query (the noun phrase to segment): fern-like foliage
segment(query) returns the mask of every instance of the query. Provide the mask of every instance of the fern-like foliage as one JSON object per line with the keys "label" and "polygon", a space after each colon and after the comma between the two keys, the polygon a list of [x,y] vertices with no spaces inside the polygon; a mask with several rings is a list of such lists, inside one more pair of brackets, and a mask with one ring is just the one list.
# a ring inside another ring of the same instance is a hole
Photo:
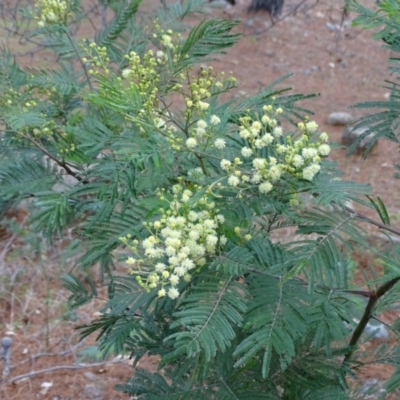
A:
{"label": "fern-like foliage", "polygon": [[[194,289],[183,300],[180,309],[173,315],[174,321],[171,325],[171,329],[181,328],[179,332],[173,334],[164,340],[173,341],[175,349],[174,356],[186,353],[188,357],[193,357],[202,352],[206,361],[210,361],[216,355],[217,351],[225,352],[227,348],[231,346],[231,342],[236,336],[233,327],[242,325],[242,314],[246,311],[245,295],[241,286],[237,284],[234,277],[230,276],[203,275],[198,283],[194,283]],[[204,293],[209,293],[208,298],[204,299]]]}
{"label": "fern-like foliage", "polygon": [[[295,341],[304,335],[307,329],[307,297],[303,298],[304,303],[300,303],[294,298],[293,293],[299,290],[298,286],[289,283],[287,288],[281,281],[265,276],[252,277],[249,281],[249,289],[253,295],[253,299],[249,305],[245,321],[245,327],[251,333],[238,346],[235,354],[238,358],[236,366],[247,363],[259,353],[262,358],[262,375],[265,379],[269,375],[271,359],[277,354],[283,370],[289,365],[295,355]],[[265,287],[269,287],[266,293]]]}

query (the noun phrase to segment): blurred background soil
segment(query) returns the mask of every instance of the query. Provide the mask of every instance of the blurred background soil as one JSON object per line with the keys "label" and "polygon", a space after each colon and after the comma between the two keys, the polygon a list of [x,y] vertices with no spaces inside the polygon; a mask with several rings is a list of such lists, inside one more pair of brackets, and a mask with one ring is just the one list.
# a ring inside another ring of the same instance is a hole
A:
{"label": "blurred background soil", "polygon": [[[292,93],[319,93],[319,98],[306,101],[302,105],[314,111],[312,118],[319,124],[321,131],[328,132],[332,140],[340,143],[343,127],[328,126],[326,119],[331,112],[349,111],[357,118],[363,114],[358,110],[349,110],[350,106],[362,101],[387,99],[388,93],[384,81],[391,78],[387,68],[388,51],[382,48],[383,42],[372,40],[373,32],[351,27],[351,19],[355,15],[343,16],[343,0],[286,0],[282,16],[273,25],[267,12],[247,13],[249,0],[236,0],[237,6],[231,6],[221,1],[219,8],[211,7],[206,10],[207,15],[242,20],[237,29],[243,36],[237,45],[227,51],[226,55],[216,56],[211,63],[217,71],[232,71],[238,82],[238,95],[251,95],[287,73],[293,73],[280,87],[292,87]],[[50,371],[32,375],[0,388],[0,399],[48,399],[55,400],[78,399],[123,399],[128,397],[112,390],[114,385],[122,382],[133,373],[128,359],[120,358],[110,359],[108,364],[95,358],[95,351],[90,351],[95,343],[95,337],[80,345],[74,327],[86,323],[97,317],[101,304],[100,300],[73,312],[66,310],[68,294],[61,286],[58,276],[70,269],[74,259],[62,258],[63,250],[70,239],[67,234],[64,240],[48,246],[40,238],[34,237],[25,229],[26,213],[20,210],[14,215],[14,229],[2,228],[0,246],[0,335],[13,338],[11,378],[43,369]],[[400,228],[400,207],[397,196],[400,191],[400,181],[394,178],[394,164],[400,163],[398,146],[382,140],[374,152],[365,160],[360,156],[346,156],[346,149],[335,150],[330,157],[337,161],[346,179],[371,184],[375,193],[385,202],[394,227]],[[0,21],[0,40],[13,47],[22,65],[31,66],[37,61],[37,53],[27,51],[35,45],[9,33],[9,21]],[[372,365],[361,373],[362,380],[387,378],[392,369],[381,365]],[[364,253],[354,255],[359,271],[355,281],[363,282],[361,271],[374,261],[372,255]],[[140,12],[147,13],[161,2],[157,0],[145,0]],[[141,361],[140,367],[156,370],[157,360],[152,357]],[[380,239],[378,229],[367,227],[374,245]],[[386,323],[398,318],[398,312],[394,311],[381,317]],[[92,28],[81,26],[78,34],[83,37]],[[375,8],[375,0],[362,0],[363,5]],[[41,62],[51,64],[51,57],[41,53]],[[75,366],[70,369],[53,369],[61,366]],[[22,5],[22,1],[13,0],[9,4]],[[88,8],[93,4],[93,0],[85,0]],[[88,368],[89,363],[96,365]]]}

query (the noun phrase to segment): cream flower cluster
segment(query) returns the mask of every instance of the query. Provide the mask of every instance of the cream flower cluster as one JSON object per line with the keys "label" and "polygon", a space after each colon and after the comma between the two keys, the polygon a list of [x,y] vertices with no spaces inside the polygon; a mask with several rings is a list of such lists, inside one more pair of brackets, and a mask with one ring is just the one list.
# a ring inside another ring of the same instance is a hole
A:
{"label": "cream flower cluster", "polygon": [[[155,265],[154,271],[148,272],[144,279],[142,274],[137,276],[139,284],[149,290],[158,288],[158,297],[167,296],[172,299],[176,299],[180,295],[178,287],[181,281],[190,281],[192,272],[206,263],[206,257],[215,254],[218,249],[226,243],[226,237],[218,233],[220,225],[224,223],[224,217],[215,210],[215,203],[210,201],[206,192],[203,196],[194,198],[194,192],[198,195],[203,189],[198,186],[194,186],[192,191],[179,184],[172,187],[172,197],[169,201],[169,209],[161,210],[162,216],[159,220],[145,225],[152,234],[141,243],[142,253],[145,259],[129,257],[126,262],[141,269],[141,265]],[[134,242],[130,249],[139,256],[138,243]],[[128,245],[129,238],[119,238],[123,243]],[[160,198],[166,200],[167,196],[160,192]]]}
{"label": "cream flower cluster", "polygon": [[[184,115],[188,121],[193,116],[193,112],[196,111],[202,114],[209,109],[209,104],[206,100],[211,97],[213,92],[224,91],[235,85],[236,80],[233,76],[225,77],[225,73],[221,73],[221,80],[217,79],[212,66],[207,68],[202,68],[198,77],[189,83],[189,87],[190,93],[186,96],[185,100],[187,108]],[[183,81],[187,78],[183,76]],[[212,123],[216,124],[214,119]]]}
{"label": "cream flower cluster", "polygon": [[220,137],[219,136],[218,126],[220,123],[220,118],[214,114],[210,118],[197,120],[189,130],[190,137],[183,139],[179,133],[176,127],[157,115],[158,116],[153,117],[153,122],[156,129],[166,137],[167,141],[171,144],[171,148],[178,151],[185,147],[191,151],[195,151],[200,148],[201,151],[204,151],[206,147],[210,145],[210,141],[211,137],[213,140],[211,144],[216,149],[221,150],[226,147],[226,140]]}
{"label": "cream flower cluster", "polygon": [[209,120],[201,119],[197,120],[195,124],[190,128],[189,132],[191,136],[186,140],[185,144],[188,149],[194,149],[200,146],[206,147],[208,145],[210,138],[214,138],[213,142],[213,146],[217,149],[222,150],[226,145],[226,140],[220,137],[216,137],[217,133],[217,127],[220,123],[220,119],[217,115],[212,115]]}
{"label": "cream flower cluster", "polygon": [[68,8],[67,5],[67,1],[63,0],[36,0],[36,6],[35,4],[36,12],[36,16],[35,18],[39,20],[38,25],[43,28],[46,24],[50,24],[63,23],[66,16]]}
{"label": "cream flower cluster", "polygon": [[153,31],[153,38],[158,40],[160,49],[157,53],[157,60],[161,65],[167,61],[170,56],[174,63],[175,62],[178,61],[179,57],[178,53],[179,49],[179,45],[181,40],[181,33],[175,32],[171,29],[165,30],[161,27],[159,20],[156,19],[154,24]]}
{"label": "cream flower cluster", "polygon": [[132,50],[130,54],[125,56],[129,63],[128,67],[122,71],[122,77],[138,90],[143,102],[143,108],[146,113],[153,110],[155,105],[157,102],[158,84],[160,79],[160,75],[156,68],[158,62],[154,54],[153,50],[148,50],[141,59],[139,55]]}
{"label": "cream flower cluster", "polygon": [[89,75],[102,75],[103,73],[106,75],[110,74],[109,65],[110,59],[107,55],[107,47],[98,45],[96,42],[90,42],[90,44],[84,43],[80,45],[84,50],[87,53],[88,57],[83,57],[82,61],[89,64],[91,68],[88,71]]}
{"label": "cream flower cluster", "polygon": [[[331,147],[327,144],[328,138],[327,133],[322,133],[317,142],[312,142],[312,138],[317,130],[318,126],[315,122],[307,120],[298,124],[302,136],[295,141],[289,136],[283,136],[283,130],[278,124],[276,116],[283,112],[279,107],[274,111],[271,105],[263,107],[264,113],[259,119],[253,119],[249,116],[245,116],[240,119],[239,135],[244,143],[239,155],[232,160],[224,158],[220,161],[220,166],[228,175],[227,184],[233,187],[250,187],[257,186],[261,193],[269,193],[277,182],[290,175],[311,181],[321,169],[321,158],[329,155]],[[247,169],[250,164],[251,170]]]}

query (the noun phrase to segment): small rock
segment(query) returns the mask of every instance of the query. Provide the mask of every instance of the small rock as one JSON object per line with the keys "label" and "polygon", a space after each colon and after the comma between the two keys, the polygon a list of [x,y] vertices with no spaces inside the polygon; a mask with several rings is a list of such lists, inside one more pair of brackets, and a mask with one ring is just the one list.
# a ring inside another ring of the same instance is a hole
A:
{"label": "small rock", "polygon": [[86,372],[83,374],[86,379],[91,380],[96,380],[97,378],[95,374],[91,372]]}
{"label": "small rock", "polygon": [[1,345],[3,349],[7,349],[10,348],[12,343],[12,339],[8,337],[3,337],[1,341]]}
{"label": "small rock", "polygon": [[375,399],[382,398],[381,395],[386,392],[385,391],[382,387],[383,386],[383,382],[375,378],[371,378],[366,381],[358,388],[357,393],[358,393],[364,396],[362,398],[371,400]]}
{"label": "small rock", "polygon": [[328,22],[327,21],[326,26],[328,29],[328,30],[333,31],[334,31],[336,30],[336,26]]}
{"label": "small rock", "polygon": [[43,389],[39,392],[44,395],[47,394],[48,390],[53,386],[53,382],[44,382],[39,386]]}
{"label": "small rock", "polygon": [[329,61],[328,66],[333,69],[334,67],[335,69],[335,63],[331,62],[330,63]]}
{"label": "small rock", "polygon": [[[368,322],[364,329],[364,334],[369,335],[373,334],[371,338],[372,339],[387,339],[389,336],[389,332],[385,325],[383,323],[377,322],[373,322],[375,323]],[[355,318],[353,320],[357,325],[360,321]]]}
{"label": "small rock", "polygon": [[[346,146],[350,146],[362,135],[366,133],[370,129],[367,127],[361,127],[354,129],[354,126],[348,126],[343,131],[341,143]],[[370,133],[361,140],[358,144],[355,152],[358,154],[362,153],[370,143],[373,143],[375,135],[372,133]],[[373,148],[377,146],[378,141],[374,141]]]}
{"label": "small rock", "polygon": [[84,392],[89,399],[94,400],[103,400],[103,396],[102,391],[99,387],[93,384],[89,384],[84,386]]}
{"label": "small rock", "polygon": [[365,392],[370,391],[372,387],[373,388],[377,387],[379,384],[380,383],[378,379],[375,378],[369,379],[365,382],[363,384],[360,388],[360,391]]}
{"label": "small rock", "polygon": [[376,325],[374,324],[368,323],[365,328],[364,332],[368,335],[369,335],[373,333],[372,339],[387,339],[389,335],[388,329],[386,328],[384,324],[380,323]]}
{"label": "small rock", "polygon": [[342,125],[344,126],[352,123],[354,120],[353,116],[350,113],[346,112],[332,112],[328,117],[326,122],[330,125]]}

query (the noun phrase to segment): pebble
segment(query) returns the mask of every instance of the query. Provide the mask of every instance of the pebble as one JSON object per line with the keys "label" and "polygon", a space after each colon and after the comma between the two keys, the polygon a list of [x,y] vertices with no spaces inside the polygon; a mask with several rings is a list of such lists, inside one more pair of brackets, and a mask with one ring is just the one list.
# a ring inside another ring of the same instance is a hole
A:
{"label": "pebble", "polygon": [[[344,130],[342,134],[342,138],[341,143],[346,146],[350,146],[362,135],[366,132],[369,128],[365,126],[354,129],[355,128],[351,126],[347,126]],[[362,139],[358,144],[355,152],[359,154],[363,152],[371,141],[373,141],[375,135],[372,133]],[[379,141],[375,141],[373,147],[376,147]]]}
{"label": "pebble", "polygon": [[368,335],[373,334],[372,338],[375,339],[387,339],[389,335],[389,331],[388,330],[384,324],[380,323],[376,325],[374,324],[368,323],[365,328],[364,332]]}
{"label": "pebble", "polygon": [[84,386],[84,392],[89,399],[94,400],[103,400],[103,396],[102,391],[99,387],[93,384],[89,384]]}
{"label": "pebble", "polygon": [[336,26],[335,25],[328,22],[327,21],[326,26],[328,29],[328,30],[333,31],[337,30],[336,29]]}
{"label": "pebble", "polygon": [[86,372],[83,374],[85,378],[89,380],[93,380],[93,381],[97,379],[96,375],[94,373],[87,371],[89,372]]}
{"label": "pebble", "polygon": [[[368,322],[364,329],[363,333],[367,335],[369,335],[373,334],[371,338],[369,339],[377,339],[384,340],[388,338],[389,336],[389,331],[384,324],[383,324],[379,322],[373,322],[375,323]],[[360,323],[358,319],[354,318],[353,320],[356,324]]]}
{"label": "pebble", "polygon": [[384,389],[382,387],[385,383],[375,378],[371,378],[366,381],[358,388],[357,392],[362,395],[364,399],[373,400],[377,399],[382,398],[382,395],[386,393]]}
{"label": "pebble", "polygon": [[330,125],[342,125],[344,126],[349,124],[353,122],[354,120],[353,116],[350,113],[346,112],[332,112],[327,118],[327,123]]}

